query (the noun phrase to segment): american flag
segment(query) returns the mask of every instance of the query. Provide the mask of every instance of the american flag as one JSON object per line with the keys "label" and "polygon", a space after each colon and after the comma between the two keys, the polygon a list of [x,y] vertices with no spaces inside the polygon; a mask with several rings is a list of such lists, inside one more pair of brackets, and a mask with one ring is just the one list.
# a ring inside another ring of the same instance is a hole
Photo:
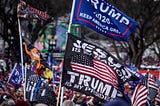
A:
{"label": "american flag", "polygon": [[153,74],[147,73],[146,75],[148,79],[148,83],[149,95],[150,100],[153,101],[158,93],[159,91],[159,86],[156,82],[155,76],[151,75]]}
{"label": "american flag", "polygon": [[142,79],[142,81],[139,82],[135,89],[131,99],[132,105],[133,106],[146,106],[147,99],[148,95],[148,88],[146,86],[146,82],[145,84],[143,80],[145,80],[147,79]]}
{"label": "american flag", "polygon": [[100,60],[94,59],[88,56],[83,54],[84,55],[80,54],[78,54],[73,56],[72,55],[72,59],[71,64],[72,70],[88,75],[96,78],[112,85],[117,88],[118,84],[117,76],[114,71],[114,70],[110,68],[107,64]]}
{"label": "american flag", "polygon": [[150,75],[148,77],[148,87],[155,89],[158,91],[159,89],[159,87],[154,78],[154,76]]}
{"label": "american flag", "polygon": [[159,86],[159,91],[156,96],[155,98],[155,102],[156,100],[159,104],[160,102],[160,88]]}

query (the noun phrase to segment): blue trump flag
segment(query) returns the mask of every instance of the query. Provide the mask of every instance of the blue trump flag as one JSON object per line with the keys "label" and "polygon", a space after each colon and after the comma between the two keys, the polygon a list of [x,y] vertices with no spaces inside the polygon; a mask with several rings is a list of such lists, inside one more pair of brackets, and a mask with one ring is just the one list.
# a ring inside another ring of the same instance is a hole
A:
{"label": "blue trump flag", "polygon": [[137,22],[136,22],[132,19],[119,10],[111,4],[107,2],[104,0],[74,0],[72,8],[71,23],[80,24],[86,26],[99,33],[106,36],[116,40],[123,41],[127,41],[128,39],[128,38],[134,29],[138,26]]}
{"label": "blue trump flag", "polygon": [[19,87],[22,85],[23,78],[22,75],[22,69],[20,65],[16,63],[14,66],[14,67],[10,75],[7,83],[11,84],[12,86]]}

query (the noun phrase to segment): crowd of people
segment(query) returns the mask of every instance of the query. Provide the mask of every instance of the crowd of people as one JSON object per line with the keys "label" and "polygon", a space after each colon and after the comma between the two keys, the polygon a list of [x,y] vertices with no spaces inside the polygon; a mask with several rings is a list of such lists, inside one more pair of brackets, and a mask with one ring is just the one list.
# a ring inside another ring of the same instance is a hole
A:
{"label": "crowd of people", "polygon": [[[10,73],[9,71],[4,71],[6,72],[0,72],[0,106],[47,106],[47,104],[34,102],[32,101],[26,100],[24,97],[24,89],[23,85],[20,87],[16,87],[11,85],[7,83],[7,81],[9,77]],[[102,103],[98,101],[95,97],[91,96],[88,96],[79,92],[74,91],[65,88],[63,95],[63,101],[62,105],[59,101],[59,106],[61,105],[66,106],[101,106],[102,104]],[[53,88],[55,91],[56,96],[58,99],[59,90],[59,86],[55,85],[54,84]],[[57,103],[54,103],[54,105],[52,104],[51,106],[56,106]]]}
{"label": "crowd of people", "polygon": [[[133,92],[135,88],[136,83],[130,82],[129,84],[128,82],[123,85],[124,91],[125,96],[126,94],[126,101],[120,99],[116,99],[111,102],[105,103],[100,102],[96,97],[86,95],[79,92],[73,91],[69,89],[65,88],[64,87],[64,91],[63,96],[62,96],[59,97],[59,86],[58,84],[50,83],[53,88],[54,89],[57,100],[57,101],[56,103],[51,104],[53,105],[49,105],[50,106],[57,106],[57,103],[58,102],[59,104],[59,106],[130,106],[131,102],[130,99],[132,96]],[[23,83],[21,87],[17,86],[13,86],[7,83],[9,77],[11,73],[11,71],[9,71],[1,69],[0,74],[0,106],[48,106],[48,104],[41,103],[34,101],[35,102],[27,100],[24,96],[24,86]],[[148,106],[159,106],[160,104],[159,102],[155,101],[151,101],[149,104],[149,102],[145,105]],[[61,99],[61,97],[63,97],[62,100],[62,104],[58,98]]]}
{"label": "crowd of people", "polygon": [[[7,81],[7,77],[8,79],[9,74],[5,76],[4,77],[1,73],[0,77],[1,75],[0,84],[0,106],[47,106],[46,104],[42,103],[32,102],[24,99],[24,90],[23,86],[17,88],[13,86],[8,84]],[[73,91],[66,89],[64,92],[63,101],[63,106],[76,106],[74,105],[81,106],[100,106],[99,102],[93,97],[91,96],[87,96],[78,92]],[[54,89],[55,89],[55,93],[58,99],[59,88],[58,86],[54,86],[53,90]],[[54,103],[54,106],[57,104],[55,103]],[[62,105],[62,104],[59,103],[59,105]]]}

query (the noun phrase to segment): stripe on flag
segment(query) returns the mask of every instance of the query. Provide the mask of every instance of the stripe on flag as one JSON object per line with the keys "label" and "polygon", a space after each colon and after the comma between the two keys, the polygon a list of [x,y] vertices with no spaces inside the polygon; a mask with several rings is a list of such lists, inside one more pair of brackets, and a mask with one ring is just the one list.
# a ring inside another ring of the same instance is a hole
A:
{"label": "stripe on flag", "polygon": [[144,106],[142,105],[146,106],[145,105],[147,101],[148,92],[148,88],[140,83],[136,86],[136,87],[134,92],[132,98],[131,97],[132,106]]}
{"label": "stripe on flag", "polygon": [[160,91],[159,91],[156,96],[155,98],[155,102],[156,100],[159,104],[160,102]]}
{"label": "stripe on flag", "polygon": [[155,81],[153,76],[149,76],[148,79],[148,87],[155,88],[153,89],[159,90],[159,86],[158,85]]}

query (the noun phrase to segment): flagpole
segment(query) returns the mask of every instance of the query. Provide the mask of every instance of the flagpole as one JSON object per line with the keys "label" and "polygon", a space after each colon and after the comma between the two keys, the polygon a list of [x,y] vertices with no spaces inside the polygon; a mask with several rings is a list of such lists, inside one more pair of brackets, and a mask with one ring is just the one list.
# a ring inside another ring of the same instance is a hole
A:
{"label": "flagpole", "polygon": [[61,87],[61,97],[60,106],[62,106],[63,102],[63,97],[64,91],[64,87]]}
{"label": "flagpole", "polygon": [[[59,85],[58,96],[57,99],[58,99],[57,102],[56,106],[59,106],[59,99],[60,99],[60,94],[63,94],[61,92],[62,73],[61,73],[61,77],[60,77],[60,85]],[[62,99],[62,98],[61,99]],[[61,106],[61,105],[60,105]]]}
{"label": "flagpole", "polygon": [[[63,102],[63,99],[64,87],[61,87],[62,78],[62,74],[61,72],[61,76],[59,90],[58,97],[57,106],[58,106],[59,102],[60,93],[61,95],[61,97],[60,100],[61,98],[60,102],[60,106],[62,106]],[[70,18],[68,29],[68,33],[72,32],[71,31],[71,28],[73,15],[75,4],[75,0],[73,0],[72,4],[72,8]],[[59,92],[61,91],[61,93]],[[62,65],[62,67],[63,67],[63,66]],[[62,89],[62,92],[61,90]]]}
{"label": "flagpole", "polygon": [[[18,26],[19,32],[20,46],[21,57],[21,61],[22,73],[22,77],[23,81],[26,81],[24,79],[24,69],[23,64],[24,62],[23,57],[23,53],[22,40],[22,33],[20,24],[20,20],[18,16]],[[26,100],[25,90],[25,86],[23,92],[24,90],[24,100]],[[25,83],[26,82],[24,82],[24,83]]]}
{"label": "flagpole", "polygon": [[[55,106],[58,106],[59,102],[59,98],[61,94],[60,102],[60,106],[62,106],[63,102],[63,99],[64,87],[61,86],[62,78],[62,74],[61,72],[61,75],[60,79],[61,77],[60,82],[59,91],[58,96],[57,105]],[[75,4],[75,0],[73,0],[72,4],[72,8],[70,18],[68,29],[68,33],[72,32],[71,31],[71,28],[73,15]],[[62,88],[62,92],[61,90]],[[62,67],[63,67],[63,66],[62,65]]]}
{"label": "flagpole", "polygon": [[25,90],[26,84],[26,76],[27,72],[26,74],[27,70],[26,66],[27,68],[27,63],[25,64],[24,77],[24,99],[26,102],[26,88]]}
{"label": "flagpole", "polygon": [[73,0],[72,4],[72,8],[70,18],[68,29],[68,33],[72,32],[71,31],[71,27],[72,23],[73,15],[75,4],[75,0]]}

